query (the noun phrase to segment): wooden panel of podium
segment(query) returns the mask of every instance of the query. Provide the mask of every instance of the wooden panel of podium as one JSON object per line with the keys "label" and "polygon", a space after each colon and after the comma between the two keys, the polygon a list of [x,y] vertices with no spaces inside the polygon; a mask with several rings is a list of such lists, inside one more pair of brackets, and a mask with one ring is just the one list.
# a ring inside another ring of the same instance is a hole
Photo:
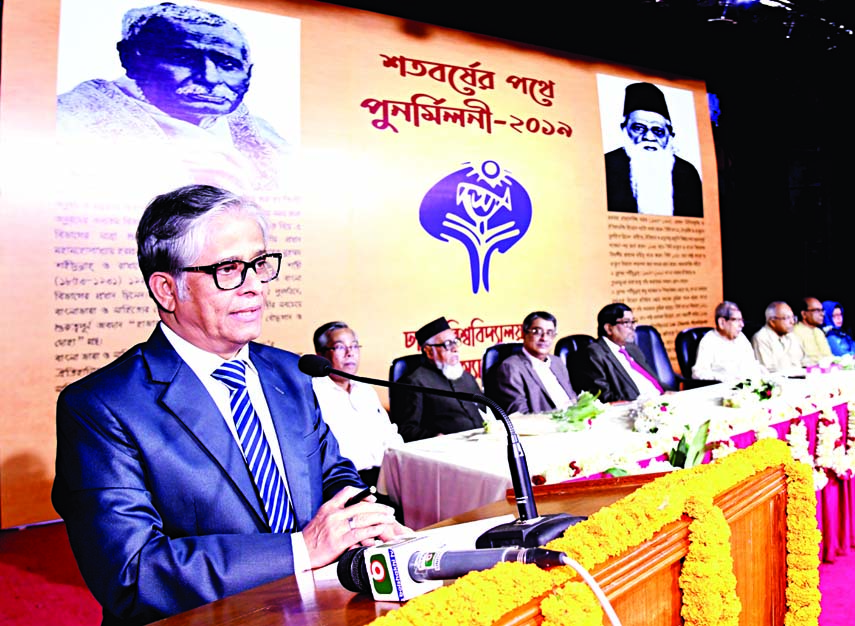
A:
{"label": "wooden panel of podium", "polygon": [[[742,604],[741,624],[783,625],[785,612],[786,554],[786,479],[782,468],[773,468],[757,474],[716,499],[731,529],[731,541],[738,595]],[[226,625],[271,626],[284,624],[306,626],[317,624],[353,626],[362,625],[400,605],[393,603],[375,603],[371,598],[346,591],[335,581],[314,581],[289,577],[157,622],[161,626],[209,626]],[[682,602],[678,581],[682,560],[688,552],[688,518],[665,527],[650,540],[594,569],[592,573],[611,601],[624,626],[675,626],[683,623],[680,614]],[[650,475],[560,484],[534,488],[539,513],[565,512],[587,516],[627,495],[657,476]],[[495,503],[438,524],[442,526],[516,512],[510,501]],[[538,602],[506,616],[505,624],[540,624]]]}

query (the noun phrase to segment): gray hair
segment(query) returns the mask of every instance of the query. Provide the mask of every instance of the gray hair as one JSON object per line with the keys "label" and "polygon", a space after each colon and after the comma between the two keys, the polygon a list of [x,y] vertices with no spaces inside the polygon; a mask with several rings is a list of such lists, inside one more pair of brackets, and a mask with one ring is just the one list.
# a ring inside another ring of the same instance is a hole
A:
{"label": "gray hair", "polygon": [[790,306],[784,301],[774,301],[767,306],[765,312],[765,317],[766,323],[772,319],[776,317],[776,309],[781,305],[785,305]]}
{"label": "gray hair", "polygon": [[715,308],[714,317],[715,320],[722,318],[729,319],[731,315],[734,311],[740,311],[739,307],[734,303],[730,301],[723,301]]}
{"label": "gray hair", "polygon": [[125,13],[122,22],[122,41],[133,45],[136,40],[144,37],[149,27],[156,25],[158,21],[164,21],[174,25],[186,24],[233,28],[240,36],[243,42],[245,54],[245,61],[250,62],[250,51],[248,43],[244,34],[236,24],[216,14],[197,7],[180,5],[169,2],[165,2],[158,5],[131,9]]}
{"label": "gray hair", "polygon": [[[226,214],[240,214],[253,218],[261,230],[265,246],[268,238],[268,224],[260,207],[250,200],[236,195],[228,191],[208,185],[189,185],[158,196],[147,206],[139,223],[136,234],[138,262],[147,288],[151,275],[156,272],[165,272],[175,277],[179,299],[186,297],[185,275],[180,269],[192,265],[199,258],[206,241],[210,222],[217,217]],[[149,294],[154,298],[149,287]]]}
{"label": "gray hair", "polygon": [[330,333],[342,329],[349,329],[356,336],[355,332],[344,321],[336,321],[326,323],[316,329],[313,335],[313,343],[316,354],[320,354],[327,347],[327,344]]}

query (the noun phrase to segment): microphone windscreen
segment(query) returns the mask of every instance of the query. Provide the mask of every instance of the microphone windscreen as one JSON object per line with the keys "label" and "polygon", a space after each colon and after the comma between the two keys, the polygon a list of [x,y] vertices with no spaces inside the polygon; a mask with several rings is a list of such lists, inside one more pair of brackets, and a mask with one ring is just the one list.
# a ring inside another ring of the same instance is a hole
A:
{"label": "microphone windscreen", "polygon": [[323,377],[329,375],[332,368],[330,361],[323,357],[313,354],[304,354],[299,358],[298,367],[300,371],[312,377]]}
{"label": "microphone windscreen", "polygon": [[366,548],[361,546],[361,548],[351,549],[347,551],[340,557],[337,567],[337,575],[340,582],[344,588],[357,593],[371,593],[370,581],[365,562],[364,555]]}

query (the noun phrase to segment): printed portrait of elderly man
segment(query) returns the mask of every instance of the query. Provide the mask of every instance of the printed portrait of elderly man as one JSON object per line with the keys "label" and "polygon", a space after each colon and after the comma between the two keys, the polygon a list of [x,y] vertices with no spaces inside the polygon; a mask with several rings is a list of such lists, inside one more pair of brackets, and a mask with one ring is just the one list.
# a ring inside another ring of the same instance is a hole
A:
{"label": "printed portrait of elderly man", "polygon": [[[623,115],[620,125],[621,146],[605,154],[608,211],[667,216],[703,217],[702,181],[694,165],[677,155],[675,140],[677,134],[665,95],[661,89],[651,83],[639,82],[626,85],[623,103]],[[687,133],[695,130],[687,128],[680,131]]]}
{"label": "printed portrait of elderly man", "polygon": [[62,136],[81,136],[87,139],[100,138],[111,142],[113,156],[132,154],[131,164],[137,173],[180,172],[183,181],[226,185],[246,192],[280,187],[290,145],[263,119],[252,114],[244,101],[251,84],[253,65],[249,42],[237,24],[201,7],[164,3],[126,11],[121,24],[122,39],[115,45],[124,74],[116,79],[96,78],[82,82],[69,91],[58,96],[57,131]]}

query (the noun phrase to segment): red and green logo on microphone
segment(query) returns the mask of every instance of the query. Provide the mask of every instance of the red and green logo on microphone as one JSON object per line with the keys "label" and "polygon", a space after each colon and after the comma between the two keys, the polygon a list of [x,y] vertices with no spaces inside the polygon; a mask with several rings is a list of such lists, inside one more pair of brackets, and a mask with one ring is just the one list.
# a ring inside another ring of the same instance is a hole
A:
{"label": "red and green logo on microphone", "polygon": [[393,586],[389,570],[386,559],[383,554],[375,554],[370,557],[369,569],[375,591],[379,594],[391,594],[393,590]]}

